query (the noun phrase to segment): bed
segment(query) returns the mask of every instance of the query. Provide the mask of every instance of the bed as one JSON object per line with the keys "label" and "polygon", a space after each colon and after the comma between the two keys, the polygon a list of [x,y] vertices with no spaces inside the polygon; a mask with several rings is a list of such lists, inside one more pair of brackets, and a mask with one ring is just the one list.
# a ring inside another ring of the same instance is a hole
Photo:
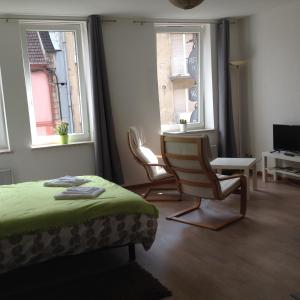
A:
{"label": "bed", "polygon": [[154,241],[157,227],[158,211],[155,206],[147,202],[140,196],[102,178],[95,176],[81,176],[92,181],[83,186],[97,186],[105,188],[105,192],[100,195],[95,199],[83,200],[55,200],[53,196],[63,191],[65,188],[51,187],[43,187],[43,181],[27,182],[11,185],[0,186],[0,274],[22,266],[45,261],[58,256],[73,255],[99,249],[129,245],[130,255],[134,258],[134,244],[142,244],[145,250],[149,249]]}

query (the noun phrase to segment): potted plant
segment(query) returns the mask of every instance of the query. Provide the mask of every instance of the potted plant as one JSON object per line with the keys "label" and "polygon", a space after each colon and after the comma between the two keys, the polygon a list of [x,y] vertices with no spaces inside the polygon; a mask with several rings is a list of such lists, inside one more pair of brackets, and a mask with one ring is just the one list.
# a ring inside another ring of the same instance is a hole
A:
{"label": "potted plant", "polygon": [[187,130],[187,120],[185,119],[180,119],[179,122],[180,132],[186,132]]}
{"label": "potted plant", "polygon": [[68,144],[68,128],[69,124],[67,122],[61,121],[62,122],[58,123],[55,129],[56,133],[59,135],[60,135],[61,144]]}

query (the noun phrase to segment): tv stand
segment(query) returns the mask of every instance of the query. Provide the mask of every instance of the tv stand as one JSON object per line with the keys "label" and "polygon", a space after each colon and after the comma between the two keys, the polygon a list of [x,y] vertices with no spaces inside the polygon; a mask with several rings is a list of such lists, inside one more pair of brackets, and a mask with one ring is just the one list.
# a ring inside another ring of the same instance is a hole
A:
{"label": "tv stand", "polygon": [[284,155],[292,157],[295,157],[296,155],[294,153],[288,152],[284,152]]}
{"label": "tv stand", "polygon": [[[271,173],[273,176],[275,182],[277,179],[277,174],[279,174],[291,176],[300,179],[300,155],[298,154],[293,154],[294,156],[287,155],[283,152],[275,152],[271,151],[273,152],[263,152],[262,155],[262,176],[263,182],[267,182],[266,181],[267,174]],[[279,160],[283,161],[287,161],[295,163],[293,166],[283,168],[278,166],[278,162]],[[274,159],[275,161],[275,167],[272,168],[268,167],[268,158]]]}

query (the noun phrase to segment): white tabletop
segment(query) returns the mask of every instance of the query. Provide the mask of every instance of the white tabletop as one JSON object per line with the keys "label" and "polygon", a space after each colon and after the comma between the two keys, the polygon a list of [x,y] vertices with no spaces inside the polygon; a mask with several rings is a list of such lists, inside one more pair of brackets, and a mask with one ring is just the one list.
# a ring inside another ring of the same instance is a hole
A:
{"label": "white tabletop", "polygon": [[216,158],[215,160],[211,161],[211,165],[212,167],[222,169],[222,168],[227,169],[236,169],[251,168],[256,162],[256,158]]}

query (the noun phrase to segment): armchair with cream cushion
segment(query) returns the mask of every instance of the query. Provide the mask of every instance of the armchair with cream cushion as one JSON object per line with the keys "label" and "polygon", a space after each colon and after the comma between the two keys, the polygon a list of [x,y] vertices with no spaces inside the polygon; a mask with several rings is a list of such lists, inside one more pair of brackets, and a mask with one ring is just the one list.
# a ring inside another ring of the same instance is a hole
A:
{"label": "armchair with cream cushion", "polygon": [[128,133],[128,142],[130,151],[135,159],[145,170],[148,178],[151,184],[147,191],[143,196],[146,199],[150,192],[157,190],[174,190],[174,188],[164,187],[159,187],[155,188],[154,186],[161,185],[168,183],[171,181],[175,182],[175,178],[174,175],[167,172],[164,164],[158,162],[158,158],[153,152],[152,150],[145,146],[145,142],[144,139],[136,127],[130,127]]}
{"label": "armchair with cream cushion", "polygon": [[[168,170],[174,174],[178,183],[181,193],[191,196],[197,199],[197,204],[189,208],[174,214],[166,219],[174,220],[185,223],[217,230],[244,217],[246,213],[247,189],[247,184],[246,177],[242,175],[226,176],[217,174],[213,171],[209,162],[210,152],[208,135],[196,137],[183,137],[161,136],[161,146],[163,158]],[[240,192],[240,213],[236,214],[222,210],[213,210],[206,209],[206,211],[200,207],[202,199],[223,200],[233,192]],[[191,214],[196,215],[197,223],[191,219]],[[182,218],[185,214],[186,218]]]}

